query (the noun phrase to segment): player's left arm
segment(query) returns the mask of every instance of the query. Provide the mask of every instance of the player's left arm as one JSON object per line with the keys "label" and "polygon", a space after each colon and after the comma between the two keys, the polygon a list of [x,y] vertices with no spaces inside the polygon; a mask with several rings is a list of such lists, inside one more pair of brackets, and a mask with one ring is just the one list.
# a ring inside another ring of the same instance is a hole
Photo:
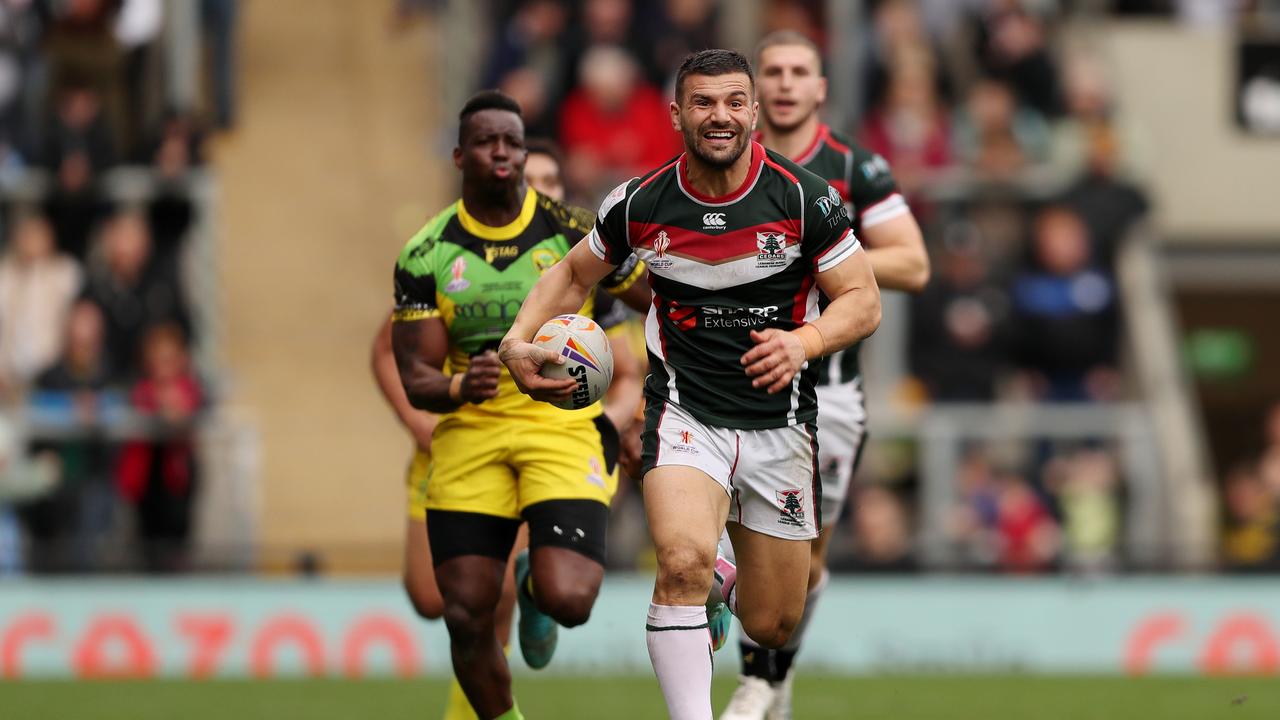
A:
{"label": "player's left arm", "polygon": [[882,156],[858,149],[847,182],[850,201],[861,222],[860,238],[880,287],[915,293],[922,291],[930,276],[929,261],[920,228],[898,186],[888,163]]}
{"label": "player's left arm", "polygon": [[827,201],[839,199],[826,183],[819,184],[816,177],[810,176],[801,180],[805,192],[799,196],[807,202],[800,210],[803,218],[803,235],[800,240],[802,258],[812,263],[818,287],[831,301],[818,318],[790,331],[774,328],[750,332],[755,346],[742,356],[741,361],[755,388],[764,388],[771,394],[784,390],[809,361],[848,347],[871,334],[879,325],[881,314],[879,290],[874,272],[866,253],[852,231],[847,212],[841,203]]}
{"label": "player's left arm", "polygon": [[882,288],[918,293],[924,289],[930,277],[930,265],[920,228],[913,215],[909,212],[870,227],[864,227],[861,239],[878,284]]}
{"label": "player's left arm", "polygon": [[741,362],[753,380],[753,387],[766,389],[771,394],[785,390],[807,362],[849,347],[872,334],[879,325],[881,318],[880,295],[874,272],[865,252],[858,250],[832,267],[818,273],[816,279],[818,287],[831,301],[819,317],[791,331],[784,331],[774,328],[751,332],[751,338],[758,344],[742,356]]}

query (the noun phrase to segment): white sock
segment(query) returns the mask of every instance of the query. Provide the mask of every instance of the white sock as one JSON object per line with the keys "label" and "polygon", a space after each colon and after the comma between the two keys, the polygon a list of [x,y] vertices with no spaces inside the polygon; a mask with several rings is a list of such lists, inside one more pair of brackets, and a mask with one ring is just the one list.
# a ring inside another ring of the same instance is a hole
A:
{"label": "white sock", "polygon": [[808,591],[805,607],[800,620],[788,641],[782,649],[794,652],[798,650],[803,637],[816,610],[817,605],[823,591],[827,587],[829,579],[829,572],[824,569],[822,576],[818,583]]}
{"label": "white sock", "polygon": [[710,695],[713,665],[710,635],[704,606],[664,606],[650,603],[646,628],[648,651],[663,694],[671,720],[713,720]]}

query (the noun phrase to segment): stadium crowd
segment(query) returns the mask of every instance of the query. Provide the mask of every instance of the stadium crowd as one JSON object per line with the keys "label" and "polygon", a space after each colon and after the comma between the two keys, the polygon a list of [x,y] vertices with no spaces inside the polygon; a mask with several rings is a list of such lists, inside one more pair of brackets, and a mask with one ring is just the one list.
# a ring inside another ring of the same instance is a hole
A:
{"label": "stadium crowd", "polygon": [[[210,399],[191,356],[200,329],[189,281],[188,239],[199,218],[191,184],[204,165],[204,128],[190,109],[170,107],[165,89],[164,14],[171,8],[160,0],[24,0],[0,4],[0,226],[0,538],[0,573],[138,569],[168,571],[183,570],[198,476],[193,424]],[[211,116],[219,129],[234,123],[231,53],[235,0],[204,0],[199,6],[210,43]]]}

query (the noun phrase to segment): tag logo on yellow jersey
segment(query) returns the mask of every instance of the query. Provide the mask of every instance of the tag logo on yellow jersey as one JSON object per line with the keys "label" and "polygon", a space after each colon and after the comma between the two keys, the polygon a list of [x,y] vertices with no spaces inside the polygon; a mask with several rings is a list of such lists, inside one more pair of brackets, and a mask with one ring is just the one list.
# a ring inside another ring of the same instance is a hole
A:
{"label": "tag logo on yellow jersey", "polygon": [[484,247],[485,253],[485,259],[487,263],[492,264],[495,259],[504,259],[517,257],[519,254],[519,247],[515,245],[503,245],[489,244]]}

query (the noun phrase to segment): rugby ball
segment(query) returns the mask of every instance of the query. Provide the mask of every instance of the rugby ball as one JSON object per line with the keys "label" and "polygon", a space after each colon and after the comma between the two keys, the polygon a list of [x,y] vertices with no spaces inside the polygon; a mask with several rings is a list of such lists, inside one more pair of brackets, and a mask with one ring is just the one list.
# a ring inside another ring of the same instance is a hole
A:
{"label": "rugby ball", "polygon": [[567,410],[581,409],[590,406],[604,396],[611,382],[613,374],[613,359],[609,340],[603,328],[592,319],[581,315],[569,314],[555,317],[543,325],[534,337],[534,344],[558,354],[565,359],[563,364],[548,362],[542,366],[541,375],[554,379],[572,378],[579,384],[567,402],[553,404]]}

